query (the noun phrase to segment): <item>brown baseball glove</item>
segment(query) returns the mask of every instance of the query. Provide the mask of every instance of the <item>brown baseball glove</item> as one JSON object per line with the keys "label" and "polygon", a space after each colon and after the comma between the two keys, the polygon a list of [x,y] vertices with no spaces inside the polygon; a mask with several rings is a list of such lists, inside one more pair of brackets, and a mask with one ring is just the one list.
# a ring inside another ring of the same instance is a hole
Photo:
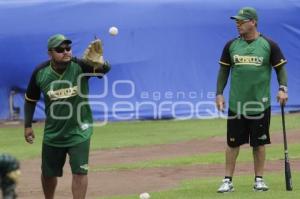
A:
{"label": "brown baseball glove", "polygon": [[85,51],[83,56],[83,60],[84,60],[90,65],[94,67],[98,67],[103,65],[104,64],[103,51],[102,44],[100,39],[96,39],[91,42]]}

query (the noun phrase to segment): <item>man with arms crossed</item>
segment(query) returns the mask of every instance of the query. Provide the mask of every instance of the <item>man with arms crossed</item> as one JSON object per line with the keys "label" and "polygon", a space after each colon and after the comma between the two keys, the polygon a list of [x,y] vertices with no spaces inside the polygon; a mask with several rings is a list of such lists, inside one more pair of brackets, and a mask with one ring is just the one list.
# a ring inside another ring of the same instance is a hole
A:
{"label": "man with arms crossed", "polygon": [[218,74],[216,104],[218,110],[224,111],[225,101],[223,95],[223,91],[227,83],[228,78],[231,70],[231,76],[229,106],[227,125],[227,140],[226,155],[225,176],[220,187],[217,192],[222,193],[234,191],[232,180],[239,151],[241,145],[250,142],[250,146],[253,147],[254,171],[255,174],[253,191],[267,191],[268,187],[264,181],[263,177],[265,158],[265,144],[270,144],[269,126],[270,124],[270,85],[272,66],[276,71],[279,87],[277,98],[280,103],[284,105],[287,100],[287,79],[285,66],[286,60],[277,44],[257,31],[258,17],[255,9],[250,7],[245,7],[240,10],[236,16],[230,18],[234,19],[240,36],[230,41],[224,47],[220,61],[220,69]]}
{"label": "man with arms crossed", "polygon": [[67,153],[69,156],[71,169],[73,174],[72,181],[72,191],[74,199],[84,199],[86,194],[88,181],[87,175],[88,171],[88,162],[90,143],[90,138],[93,130],[92,125],[92,114],[87,97],[89,89],[88,82],[89,76],[101,76],[109,71],[110,67],[108,63],[103,61],[101,41],[98,38],[91,43],[85,52],[83,59],[78,59],[72,56],[72,52],[71,41],[63,35],[59,34],[49,37],[48,44],[48,53],[50,60],[46,61],[36,68],[31,77],[25,96],[25,103],[24,107],[25,117],[25,130],[24,135],[27,142],[32,144],[35,136],[32,127],[32,120],[37,101],[40,99],[40,94],[43,93],[44,98],[46,118],[43,141],[42,152],[42,173],[41,177],[44,194],[46,199],[53,199],[57,182],[57,177],[61,177],[63,173],[63,167],[65,163]]}

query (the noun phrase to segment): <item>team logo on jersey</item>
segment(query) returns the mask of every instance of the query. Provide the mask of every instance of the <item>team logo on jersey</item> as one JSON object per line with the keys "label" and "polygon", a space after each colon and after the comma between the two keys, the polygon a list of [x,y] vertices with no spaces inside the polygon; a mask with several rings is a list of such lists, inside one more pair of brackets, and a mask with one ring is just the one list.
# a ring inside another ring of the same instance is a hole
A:
{"label": "team logo on jersey", "polygon": [[55,90],[50,90],[47,92],[48,98],[49,96],[50,100],[54,100],[63,99],[71,97],[76,96],[78,92],[77,93],[78,88],[77,86],[73,86],[75,87],[71,87],[57,90],[53,91]]}
{"label": "team logo on jersey", "polygon": [[262,140],[266,140],[267,139],[267,135],[265,134],[263,134],[263,135],[257,138],[257,139]]}
{"label": "team logo on jersey", "polygon": [[262,97],[262,102],[268,102],[268,97],[264,97],[263,99]]}
{"label": "team logo on jersey", "polygon": [[82,130],[85,130],[89,128],[89,124],[85,124],[87,123],[83,124],[80,126]]}
{"label": "team logo on jersey", "polygon": [[87,171],[89,170],[89,168],[88,164],[83,164],[85,165],[81,165],[80,168]]}
{"label": "team logo on jersey", "polygon": [[235,65],[250,65],[261,66],[263,62],[263,57],[253,56],[248,56],[234,55],[233,58]]}

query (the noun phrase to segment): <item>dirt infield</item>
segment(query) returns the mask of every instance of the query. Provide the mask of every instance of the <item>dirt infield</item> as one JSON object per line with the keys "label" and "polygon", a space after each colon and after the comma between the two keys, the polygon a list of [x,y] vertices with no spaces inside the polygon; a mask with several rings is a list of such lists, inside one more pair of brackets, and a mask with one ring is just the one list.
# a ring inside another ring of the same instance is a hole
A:
{"label": "dirt infield", "polygon": [[[220,176],[222,179],[224,167],[223,164],[210,164],[208,165],[184,166],[180,167],[156,168],[129,170],[122,171],[90,172],[89,177],[89,184],[87,198],[95,198],[101,196],[105,196],[129,194],[138,194],[145,191],[150,192],[164,190],[175,187],[183,180],[213,176]],[[225,147],[224,137],[212,137],[204,140],[196,140],[171,144],[150,146],[141,148],[126,148],[91,152],[90,159],[90,166],[115,164],[118,163],[126,163],[149,160],[160,159],[179,156],[201,154],[212,152],[223,152]],[[22,161],[22,177],[18,189],[20,199],[38,199],[43,198],[42,190],[40,182],[40,159]],[[71,173],[68,165],[66,163],[64,177],[59,179],[56,195],[56,199],[67,199],[71,198]],[[236,175],[247,174],[253,174],[253,168],[252,163],[239,163],[236,169]],[[283,172],[283,161],[268,161],[266,164],[266,171],[278,171]],[[297,143],[300,139],[300,131],[293,131],[288,134],[289,143]],[[282,134],[279,133],[272,136],[272,143],[282,143]],[[300,168],[300,160],[291,161],[293,169]]]}

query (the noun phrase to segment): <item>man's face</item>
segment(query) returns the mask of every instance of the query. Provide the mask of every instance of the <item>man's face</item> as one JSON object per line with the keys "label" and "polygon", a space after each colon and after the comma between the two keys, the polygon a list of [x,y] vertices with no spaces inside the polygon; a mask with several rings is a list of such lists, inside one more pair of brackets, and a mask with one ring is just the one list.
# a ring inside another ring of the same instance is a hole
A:
{"label": "man's face", "polygon": [[54,62],[59,63],[66,63],[70,62],[70,61],[72,57],[72,50],[70,45],[65,43],[64,43],[59,46],[50,50],[49,51],[49,55]]}
{"label": "man's face", "polygon": [[256,20],[236,20],[236,24],[239,34],[242,35],[246,34],[254,30],[256,22],[254,21]]}

